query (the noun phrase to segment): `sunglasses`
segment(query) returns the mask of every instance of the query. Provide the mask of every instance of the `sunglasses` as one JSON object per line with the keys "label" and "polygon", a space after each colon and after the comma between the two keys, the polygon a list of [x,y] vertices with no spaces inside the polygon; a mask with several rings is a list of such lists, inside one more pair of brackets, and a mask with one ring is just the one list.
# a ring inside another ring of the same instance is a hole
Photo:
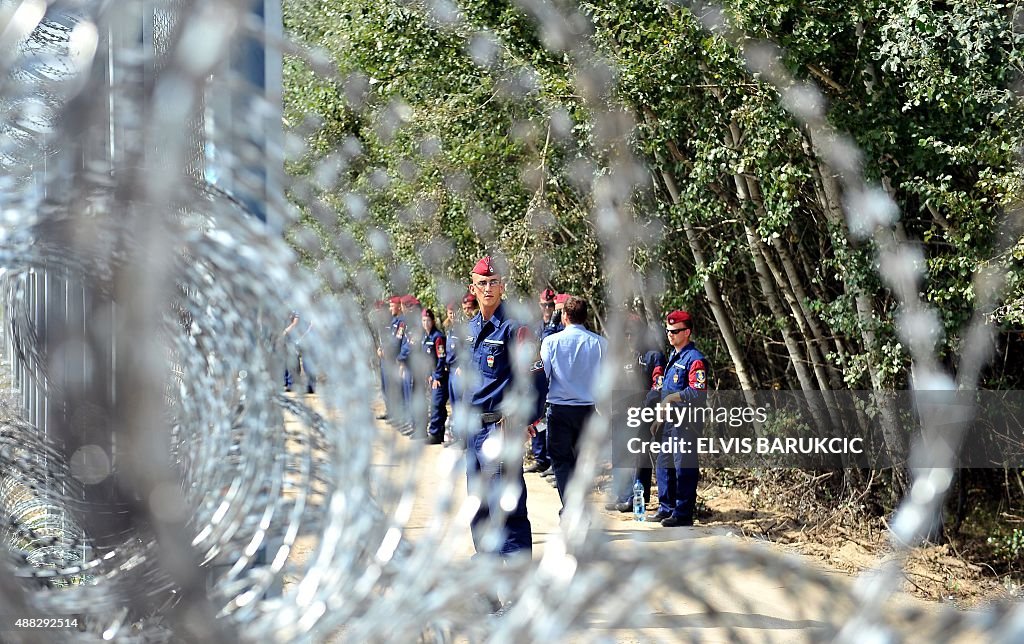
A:
{"label": "sunglasses", "polygon": [[491,279],[493,280],[482,281],[476,282],[472,285],[479,289],[484,289],[488,287],[495,288],[502,282],[498,279]]}
{"label": "sunglasses", "polygon": [[538,305],[542,308],[552,308],[552,310],[555,306],[555,304],[553,303],[541,303]]}
{"label": "sunglasses", "polygon": [[691,330],[687,328],[675,329],[669,329],[665,328],[666,332],[671,335],[675,335],[684,331],[686,331]]}

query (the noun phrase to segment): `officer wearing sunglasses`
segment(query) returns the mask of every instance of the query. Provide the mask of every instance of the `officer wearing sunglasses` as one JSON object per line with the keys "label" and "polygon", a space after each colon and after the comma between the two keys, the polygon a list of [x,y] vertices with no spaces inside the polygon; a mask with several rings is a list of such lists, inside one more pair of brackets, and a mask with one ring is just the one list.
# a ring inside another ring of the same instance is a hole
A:
{"label": "officer wearing sunglasses", "polygon": [[[706,358],[695,346],[692,340],[693,326],[692,318],[686,311],[676,310],[666,316],[666,336],[673,350],[668,358],[661,389],[661,403],[666,404],[705,406],[707,397],[707,373]],[[696,450],[691,453],[659,453],[656,466],[659,495],[659,512],[651,518],[666,527],[693,526],[699,471]],[[685,420],[677,425],[665,425],[663,439],[678,438],[687,441],[689,445],[695,445],[702,428],[702,420]]]}

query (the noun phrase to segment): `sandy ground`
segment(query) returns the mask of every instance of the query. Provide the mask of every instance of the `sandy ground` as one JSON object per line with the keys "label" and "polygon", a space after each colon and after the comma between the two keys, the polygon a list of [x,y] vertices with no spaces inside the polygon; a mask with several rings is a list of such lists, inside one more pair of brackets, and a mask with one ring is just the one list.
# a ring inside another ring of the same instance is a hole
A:
{"label": "sandy ground", "polygon": [[[573,630],[581,633],[568,641],[646,642],[650,641],[749,642],[807,642],[831,639],[838,616],[851,614],[859,604],[852,596],[853,577],[809,556],[797,555],[781,546],[745,536],[739,520],[745,517],[741,508],[725,511],[716,516],[714,503],[704,499],[713,512],[705,525],[674,528],[632,521],[632,515],[605,511],[603,495],[591,489],[590,500],[595,510],[589,536],[603,541],[617,556],[658,551],[666,566],[693,560],[695,547],[706,564],[695,571],[678,566],[679,584],[672,593],[646,592],[641,599],[622,591],[582,608],[574,619]],[[429,446],[405,438],[383,422],[378,423],[374,452],[373,483],[376,497],[390,514],[405,519],[404,535],[412,545],[429,533],[445,530],[445,543],[455,560],[474,554],[467,516],[457,513],[466,496],[464,458],[460,449]],[[527,473],[528,509],[533,529],[534,563],[543,559],[546,548],[559,533],[560,497],[545,477]],[[884,604],[893,612],[913,611],[926,619],[943,607],[900,593]],[[631,628],[609,627],[609,616],[624,609],[633,613]],[[815,569],[833,590],[807,583],[801,571]],[[438,508],[438,491],[448,489],[453,492],[451,506]],[[299,546],[293,556],[297,564],[310,550]],[[326,641],[346,641],[336,633]],[[745,554],[736,562],[736,546]]]}

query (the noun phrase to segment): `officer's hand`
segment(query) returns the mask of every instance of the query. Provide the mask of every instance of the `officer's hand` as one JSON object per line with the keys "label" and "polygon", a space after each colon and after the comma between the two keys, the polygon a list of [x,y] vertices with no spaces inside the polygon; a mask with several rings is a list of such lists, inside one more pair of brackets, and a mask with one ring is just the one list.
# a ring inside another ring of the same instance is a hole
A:
{"label": "officer's hand", "polygon": [[671,394],[662,399],[661,403],[677,403],[682,402],[682,397],[680,392],[675,392]]}
{"label": "officer's hand", "polygon": [[651,425],[650,429],[652,438],[656,438],[661,432],[663,425],[663,421],[654,421]]}
{"label": "officer's hand", "polygon": [[378,358],[382,358],[383,357],[383,353],[381,348],[379,347],[378,346],[377,351]]}
{"label": "officer's hand", "polygon": [[529,437],[532,438],[537,435],[537,428],[536,430],[537,421],[527,426],[526,430]]}
{"label": "officer's hand", "polygon": [[431,388],[434,389],[438,389],[440,388],[440,384],[439,380],[434,379],[430,379],[431,383]]}

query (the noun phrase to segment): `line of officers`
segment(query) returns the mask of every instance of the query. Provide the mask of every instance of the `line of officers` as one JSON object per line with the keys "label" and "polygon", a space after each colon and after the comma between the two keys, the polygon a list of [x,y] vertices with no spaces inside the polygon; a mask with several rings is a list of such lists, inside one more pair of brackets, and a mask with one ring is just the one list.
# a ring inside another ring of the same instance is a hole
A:
{"label": "line of officers", "polygon": [[[465,392],[462,370],[457,363],[460,342],[459,330],[480,311],[473,293],[467,293],[461,300],[461,317],[452,304],[447,307],[444,320],[439,323],[433,309],[423,309],[418,299],[411,295],[393,296],[385,302],[391,317],[378,351],[386,411],[380,418],[386,419],[404,435],[433,444],[455,444],[446,406],[450,402],[454,408]],[[414,393],[422,387],[429,392],[429,397],[414,397]],[[409,326],[413,320],[419,320],[418,328]],[[429,413],[428,421],[422,422],[425,413]]]}
{"label": "line of officers", "polygon": [[[531,334],[535,342],[564,329],[560,308],[569,296],[546,289],[539,294],[540,322],[528,326],[509,319],[502,300],[504,283],[493,259],[484,256],[473,268],[469,292],[462,299],[459,311],[450,304],[440,324],[431,308],[423,309],[414,295],[393,296],[385,302],[390,318],[378,349],[386,410],[383,416],[404,435],[433,444],[464,444],[467,449],[467,473],[470,492],[479,494],[482,504],[472,522],[476,551],[507,555],[532,553],[532,533],[526,510],[526,489],[522,463],[494,462],[483,445],[491,432],[504,431],[503,396],[512,384],[511,346]],[[617,399],[613,411],[613,440],[622,446],[637,430],[626,430],[625,409],[633,404],[701,404],[707,395],[707,358],[692,343],[693,321],[686,311],[674,311],[666,317],[665,336],[672,350],[666,356],[659,341],[639,317],[631,316],[625,332],[629,358],[615,387]],[[637,479],[643,486],[646,500],[650,500],[652,472],[656,472],[659,492],[658,512],[649,518],[666,526],[692,526],[699,475],[695,454],[659,454],[653,463],[649,455],[635,456],[627,464],[622,450],[614,447],[612,497],[605,509],[623,512],[632,511],[632,488]],[[539,359],[529,372],[537,398],[531,443],[534,465],[526,471],[543,475],[551,473],[544,419],[547,382]],[[482,426],[459,429],[458,418],[449,420],[448,402],[454,411],[463,405],[475,408]],[[700,431],[699,426],[651,427],[651,432],[682,438]],[[515,508],[500,507],[501,495],[509,480],[521,495]],[[489,521],[498,523],[498,539],[487,539],[484,528]],[[419,319],[419,329],[410,328],[411,322]],[[415,394],[421,386],[430,396]]]}
{"label": "line of officers", "polygon": [[[466,331],[466,324],[480,313],[475,295],[467,292],[462,299],[460,313],[451,305],[447,306],[444,320],[439,323],[433,309],[421,307],[420,301],[413,295],[393,296],[377,306],[387,305],[390,317],[382,345],[378,350],[386,411],[379,419],[386,419],[404,435],[416,440],[424,440],[429,444],[443,444],[447,447],[456,443],[447,407],[465,399],[466,386],[474,374],[464,374],[458,365],[459,345],[472,345],[473,338],[459,336]],[[542,319],[534,331],[538,340],[565,329],[561,317],[561,308],[569,296],[547,288],[541,294]],[[543,425],[535,425],[536,432],[531,441],[531,449],[536,463],[546,463],[547,467],[532,471],[545,471],[550,466]],[[425,424],[417,422],[419,402],[413,395],[422,386],[430,393],[425,399],[428,418]],[[407,321],[419,318],[420,329],[410,328]],[[543,378],[537,378],[538,385],[542,385]]]}

